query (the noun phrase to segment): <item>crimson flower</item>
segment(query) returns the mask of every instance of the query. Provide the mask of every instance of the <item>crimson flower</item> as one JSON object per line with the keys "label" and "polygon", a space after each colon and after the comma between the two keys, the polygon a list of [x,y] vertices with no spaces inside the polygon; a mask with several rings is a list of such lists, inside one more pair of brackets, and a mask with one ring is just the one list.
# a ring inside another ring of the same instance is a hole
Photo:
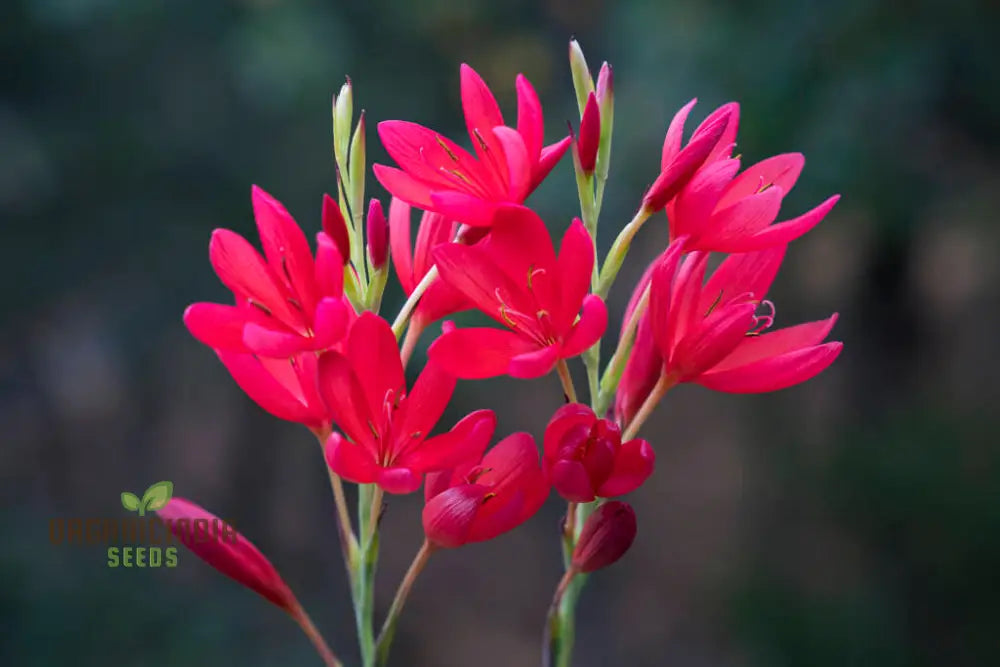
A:
{"label": "crimson flower", "polygon": [[428,474],[425,489],[425,505],[422,516],[426,537],[435,546],[454,548],[465,544],[489,540],[516,527],[529,519],[539,510],[549,493],[550,485],[541,467],[535,442],[528,433],[515,433],[502,440],[479,461],[466,463],[452,470]]}
{"label": "crimson flower", "polygon": [[[157,511],[159,518],[165,522],[172,533],[200,558],[218,571],[257,593],[293,616],[302,611],[294,595],[271,563],[251,542],[217,517],[191,501],[174,496],[165,506]],[[206,529],[203,534],[195,528],[195,522],[205,522]]]}
{"label": "crimson flower", "polygon": [[217,229],[213,233],[209,249],[210,262],[220,279],[233,293],[236,302],[233,306],[211,303],[197,303],[187,307],[183,320],[195,338],[218,351],[249,354],[286,359],[301,351],[327,349],[338,342],[354,313],[343,297],[343,259],[334,242],[326,233],[319,233],[315,260],[305,235],[282,204],[255,185],[252,191],[254,213],[265,256],[261,256],[246,239],[229,230]]}
{"label": "crimson flower", "polygon": [[[651,358],[659,360],[653,380],[662,372],[676,382],[693,382],[714,390],[735,393],[756,393],[774,391],[806,381],[827,368],[841,352],[841,342],[823,342],[837,320],[836,314],[826,319],[771,331],[775,313],[774,304],[764,298],[779,269],[787,246],[728,256],[703,285],[709,253],[693,252],[680,261],[684,238],[674,241],[654,267],[651,274],[648,319],[652,339],[637,340],[625,372],[633,375],[622,389],[628,392],[650,384]],[[633,395],[624,411],[630,411],[642,400]]]}
{"label": "crimson flower", "polygon": [[[774,224],[783,199],[798,179],[804,164],[804,156],[798,153],[781,154],[759,162],[739,174],[740,159],[730,157],[738,122],[738,106],[731,103],[732,112],[726,131],[704,163],[665,206],[672,238],[688,237],[686,249],[738,253],[742,253],[786,244],[804,234],[818,224],[838,201],[840,195],[834,195],[813,209],[793,219]],[[674,144],[679,146],[680,134],[678,130]],[[688,108],[682,110],[681,126]],[[668,152],[665,144],[664,157],[666,162]]]}
{"label": "crimson flower", "polygon": [[494,226],[488,237],[475,246],[452,244],[437,246],[433,254],[443,280],[465,295],[476,307],[508,329],[482,328],[455,329],[447,331],[432,344],[428,353],[430,358],[458,377],[465,379],[480,379],[506,374],[520,378],[540,377],[552,370],[558,361],[581,354],[601,337],[607,325],[607,311],[603,300],[589,292],[594,259],[594,246],[581,221],[575,219],[565,234],[557,257],[544,222],[532,211],[522,206],[507,205],[498,208]]}
{"label": "crimson flower", "polygon": [[620,427],[604,419],[599,419],[588,406],[571,402],[557,410],[547,426],[544,436],[544,464],[556,490],[567,501],[589,503],[597,497],[610,497],[629,493],[639,487],[652,473],[655,460],[654,451],[646,440],[635,439],[622,444]]}
{"label": "crimson flower", "polygon": [[260,356],[251,353],[220,349],[216,353],[239,387],[264,410],[281,419],[303,424],[312,429],[322,429],[330,425],[326,407],[319,393],[317,355],[313,352],[303,352],[284,359],[278,359]]}
{"label": "crimson flower", "polygon": [[451,468],[481,456],[495,427],[495,415],[489,410],[477,411],[465,417],[449,432],[433,437],[428,437],[447,406],[456,385],[456,379],[432,361],[428,363],[408,394],[398,347],[390,325],[372,312],[364,312],[352,326],[347,336],[344,352],[330,351],[321,356],[319,362],[319,389],[334,422],[350,440],[335,431],[326,442],[326,458],[331,469],[343,478],[356,483],[375,483],[389,493],[410,493],[419,488],[424,473]]}
{"label": "crimson flower", "polygon": [[637,523],[634,511],[629,504],[621,501],[610,501],[599,506],[595,512],[588,517],[572,555],[571,564],[577,572],[588,573],[608,566],[619,560],[628,550],[634,541],[637,531]]}
{"label": "crimson flower", "polygon": [[[444,216],[431,212],[424,212],[420,220],[415,245],[411,249],[411,205],[393,197],[389,209],[390,243],[393,265],[405,294],[410,295],[433,265],[432,250],[439,245],[452,242],[458,232],[459,223],[447,220]],[[412,322],[421,329],[432,322],[455,312],[473,307],[464,296],[444,281],[435,280],[423,295],[412,317]]]}
{"label": "crimson flower", "polygon": [[541,104],[530,82],[522,75],[517,76],[518,117],[516,130],[506,125],[494,96],[479,75],[464,63],[461,67],[461,94],[466,123],[475,156],[436,132],[418,124],[402,121],[384,121],[378,125],[378,133],[387,151],[400,168],[375,164],[373,168],[378,181],[394,196],[420,209],[437,212],[466,224],[478,226],[490,226],[497,203],[521,203],[543,180],[569,147],[571,137],[543,148],[544,125]]}

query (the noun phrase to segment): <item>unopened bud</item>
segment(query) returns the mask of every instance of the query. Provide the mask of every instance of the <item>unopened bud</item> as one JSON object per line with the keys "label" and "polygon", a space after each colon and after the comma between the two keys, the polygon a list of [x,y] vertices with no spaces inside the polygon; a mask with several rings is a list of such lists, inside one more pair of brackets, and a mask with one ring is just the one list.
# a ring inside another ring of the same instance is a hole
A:
{"label": "unopened bud", "polygon": [[569,59],[573,83],[577,98],[579,110],[582,116],[584,111],[588,96],[594,91],[594,85],[592,76],[581,48],[578,42],[574,39],[569,42]]}
{"label": "unopened bud", "polygon": [[367,217],[367,246],[369,258],[373,267],[378,271],[385,266],[388,256],[389,249],[388,224],[379,200],[372,198],[370,202]]}
{"label": "unopened bud", "polygon": [[581,167],[586,174],[590,174],[594,171],[601,134],[601,118],[597,99],[594,93],[590,93],[587,100],[581,119],[579,135],[576,148]]}
{"label": "unopened bud", "polygon": [[324,194],[322,213],[322,226],[325,233],[334,243],[342,259],[346,262],[350,257],[350,241],[347,225],[339,206],[335,200],[328,194]]}
{"label": "unopened bud", "polygon": [[335,158],[338,165],[341,169],[346,169],[348,152],[351,138],[353,111],[353,94],[351,81],[349,77],[341,88],[339,94],[333,97],[333,127]]}
{"label": "unopened bud", "polygon": [[610,501],[601,505],[587,520],[583,528],[572,557],[572,567],[582,573],[588,573],[609,566],[621,558],[628,550],[635,539],[637,528],[635,513],[629,504],[621,501]]}
{"label": "unopened bud", "polygon": [[613,72],[612,68],[608,62],[604,62],[599,72],[596,87],[596,92],[597,100],[603,111],[605,106],[610,103],[613,98]]}

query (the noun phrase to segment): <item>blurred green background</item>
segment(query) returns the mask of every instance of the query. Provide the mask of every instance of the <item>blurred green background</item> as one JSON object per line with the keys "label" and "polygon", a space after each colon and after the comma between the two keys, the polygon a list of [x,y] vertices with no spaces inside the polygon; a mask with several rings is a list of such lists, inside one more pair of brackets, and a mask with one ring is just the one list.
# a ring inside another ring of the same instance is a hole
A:
{"label": "blurred green background", "polygon": [[[234,520],[274,561],[338,651],[354,656],[353,626],[323,464],[307,431],[269,418],[243,396],[211,353],[188,336],[179,317],[190,301],[228,299],[206,261],[209,233],[221,225],[255,239],[248,190],[256,182],[283,201],[311,235],[318,229],[321,194],[334,189],[328,102],[348,73],[371,120],[401,118],[421,122],[462,140],[457,64],[467,61],[483,74],[512,118],[514,74],[524,71],[544,99],[549,141],[576,117],[565,52],[569,36],[578,36],[595,70],[605,58],[615,65],[617,126],[600,243],[605,249],[655,175],[663,133],[674,110],[697,95],[696,119],[731,98],[743,105],[739,148],[747,164],[782,151],[803,150],[808,165],[782,212],[790,218],[836,191],[845,197],[821,226],[793,245],[773,293],[781,325],[842,313],[834,335],[846,345],[834,368],[806,385],[772,395],[739,397],[686,386],[674,391],[644,432],[659,452],[655,477],[631,497],[641,521],[638,541],[624,561],[592,578],[581,601],[577,666],[963,666],[1000,664],[1000,452],[997,447],[998,234],[995,213],[1000,206],[1000,5],[984,0],[699,2],[630,0],[286,2],[275,0],[9,0],[0,6],[0,206],[5,260],[0,266],[0,500],[0,663],[7,665],[319,665],[306,640],[280,613],[182,551],[176,570],[108,570],[101,548],[51,547],[46,533],[51,516],[122,516],[118,495],[169,478],[177,491]],[[543,616],[561,568],[555,530],[562,508],[554,498],[531,523],[494,542],[437,555],[416,587],[396,641],[395,665],[509,667],[537,664]],[[462,383],[448,418],[488,405],[499,411],[501,432],[540,431],[561,398],[554,380]],[[393,498],[386,520],[378,598],[380,615],[420,541],[419,498]],[[557,231],[563,229],[577,206],[571,167],[564,161],[531,201]],[[610,301],[616,327],[631,284],[666,241],[664,219],[649,223]],[[369,156],[386,160],[371,130]],[[384,311],[401,303],[394,286]]]}

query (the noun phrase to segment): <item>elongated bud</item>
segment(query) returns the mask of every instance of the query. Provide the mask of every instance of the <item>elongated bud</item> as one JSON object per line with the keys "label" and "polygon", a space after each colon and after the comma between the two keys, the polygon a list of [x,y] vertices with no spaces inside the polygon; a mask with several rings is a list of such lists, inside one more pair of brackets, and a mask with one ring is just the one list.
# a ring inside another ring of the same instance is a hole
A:
{"label": "elongated bud", "polygon": [[342,170],[346,169],[348,152],[350,144],[353,113],[353,94],[351,81],[349,77],[341,88],[339,94],[333,97],[333,128],[335,157],[338,167]]}
{"label": "elongated bud", "polygon": [[196,555],[218,571],[257,593],[272,603],[294,616],[300,609],[298,601],[273,566],[257,548],[230,525],[191,501],[175,497],[156,513],[175,536]]}
{"label": "elongated bud", "polygon": [[388,224],[379,200],[372,198],[370,202],[367,217],[366,230],[368,255],[373,267],[378,271],[385,266],[388,256],[389,248],[389,231]]}
{"label": "elongated bud", "polygon": [[580,572],[587,573],[606,567],[617,561],[628,551],[634,540],[637,530],[635,513],[629,504],[621,501],[610,501],[601,505],[586,521],[572,557],[572,566]]}
{"label": "elongated bud", "polygon": [[365,111],[362,110],[350,145],[349,168],[350,190],[348,195],[354,215],[359,215],[363,207],[365,184],[366,152],[366,120]]}
{"label": "elongated bud", "polygon": [[348,228],[339,206],[335,200],[328,194],[324,194],[322,213],[322,226],[325,233],[334,243],[342,258],[346,261],[350,256],[350,242]]}
{"label": "elongated bud", "polygon": [[581,120],[579,135],[576,148],[582,170],[589,175],[594,171],[601,134],[601,118],[597,99],[594,93],[590,93],[587,100]]}
{"label": "elongated bud", "polygon": [[578,42],[574,39],[569,42],[569,59],[573,83],[578,102],[579,112],[582,116],[586,105],[588,97],[594,90],[594,85],[592,77],[582,50]]}
{"label": "elongated bud", "polygon": [[596,96],[602,112],[604,111],[606,106],[613,103],[613,70],[609,63],[605,61],[600,69],[596,86]]}

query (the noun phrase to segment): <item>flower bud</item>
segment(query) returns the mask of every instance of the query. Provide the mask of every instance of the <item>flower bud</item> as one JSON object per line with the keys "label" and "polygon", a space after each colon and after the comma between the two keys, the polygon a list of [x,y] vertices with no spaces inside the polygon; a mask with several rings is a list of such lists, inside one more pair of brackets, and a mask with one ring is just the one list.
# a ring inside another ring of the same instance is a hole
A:
{"label": "flower bud", "polygon": [[333,97],[333,129],[335,158],[338,165],[341,169],[346,168],[346,162],[351,139],[351,129],[353,114],[353,99],[352,84],[349,76],[341,88],[339,94]]}
{"label": "flower bud", "polygon": [[572,567],[582,573],[588,573],[609,566],[621,558],[628,550],[634,541],[637,530],[636,516],[630,505],[621,501],[610,501],[600,506],[586,521],[572,556]]}
{"label": "flower bud", "polygon": [[[229,525],[194,503],[181,498],[174,497],[161,509],[157,511],[159,518],[165,522],[169,530],[190,550],[216,570],[259,594],[272,603],[294,616],[301,609],[296,598],[271,563],[253,544]],[[202,525],[207,527],[202,531]]]}
{"label": "flower bud", "polygon": [[385,266],[388,256],[389,248],[389,231],[388,224],[379,200],[372,198],[370,202],[367,217],[366,231],[368,255],[373,267],[378,271]]}
{"label": "flower bud", "polygon": [[350,257],[350,242],[347,224],[337,203],[330,195],[324,193],[322,212],[322,226],[325,233],[334,243],[342,259],[346,262]]}
{"label": "flower bud", "polygon": [[573,83],[577,98],[579,110],[582,116],[584,111],[588,96],[594,91],[594,86],[592,76],[579,43],[574,39],[569,42],[569,59]]}
{"label": "flower bud", "polygon": [[589,94],[581,120],[579,135],[576,146],[578,158],[582,169],[588,175],[594,171],[601,134],[601,118],[597,98],[593,92]]}
{"label": "flower bud", "polygon": [[606,106],[613,102],[613,72],[612,68],[608,62],[604,62],[599,72],[596,87],[596,92],[597,100],[603,113]]}

